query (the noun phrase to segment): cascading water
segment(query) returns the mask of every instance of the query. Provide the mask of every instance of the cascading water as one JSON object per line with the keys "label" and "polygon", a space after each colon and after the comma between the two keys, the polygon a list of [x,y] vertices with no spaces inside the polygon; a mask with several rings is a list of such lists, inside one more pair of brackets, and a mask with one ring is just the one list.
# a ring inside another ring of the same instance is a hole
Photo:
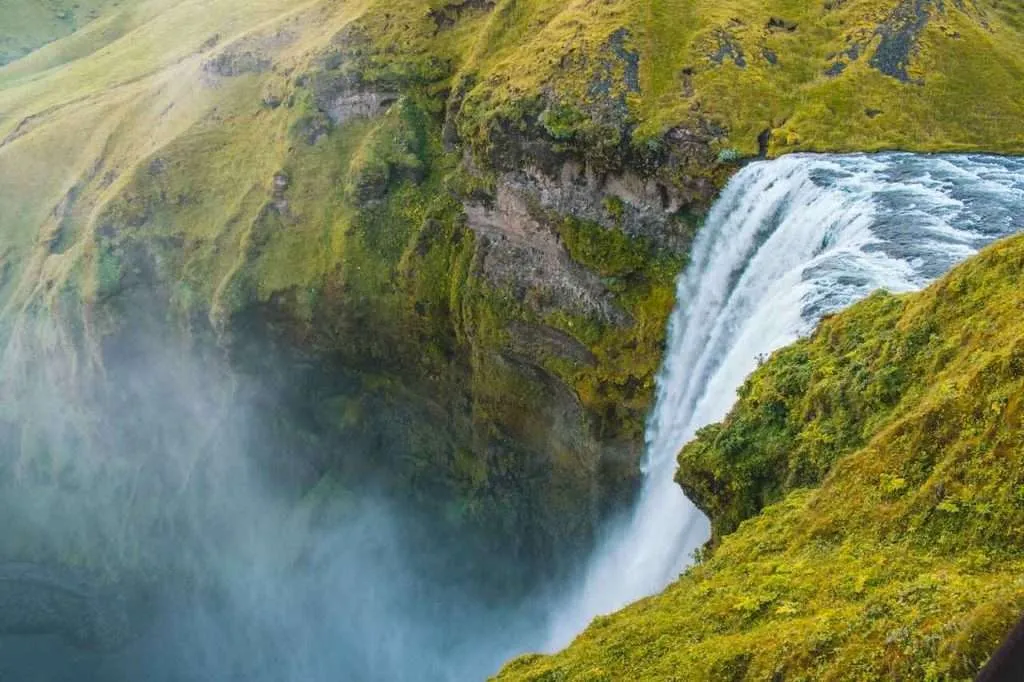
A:
{"label": "cascading water", "polygon": [[881,288],[897,293],[919,289],[994,239],[1024,229],[1024,159],[974,155],[883,154],[838,156],[794,155],[747,166],[732,180],[714,207],[693,248],[691,262],[677,284],[677,307],[671,316],[664,364],[658,380],[656,404],[647,426],[644,486],[632,516],[610,531],[589,564],[578,589],[554,616],[547,643],[549,651],[564,647],[592,618],[662,589],[686,566],[692,552],[709,538],[709,523],[672,481],[678,451],[701,427],[723,418],[735,401],[737,389],[763,356],[809,332],[822,316],[852,303]]}
{"label": "cascading water", "polygon": [[[708,535],[708,523],[672,482],[676,453],[699,427],[726,415],[740,383],[765,354],[807,332],[821,316],[883,287],[899,292],[921,287],[984,244],[1024,226],[1024,158],[890,154],[874,156],[795,156],[746,166],[725,190],[693,248],[691,264],[680,280],[654,412],[648,425],[645,487],[633,515],[609,533],[569,601],[484,599],[455,580],[466,561],[493,567],[508,558],[462,554],[459,537],[446,546],[437,527],[382,491],[322,491],[295,501],[257,473],[279,451],[272,423],[263,423],[262,392],[219,370],[219,363],[142,331],[111,349],[103,381],[70,383],[78,357],[64,357],[56,328],[45,315],[8,345],[0,373],[0,488],[0,514],[8,528],[0,538],[0,556],[26,554],[26,564],[0,562],[0,680],[99,682],[131,680],[424,680],[451,682],[480,679],[523,650],[561,647],[594,617],[666,586]],[[66,554],[88,557],[81,567],[61,566]],[[95,402],[97,421],[77,408],[81,401]],[[4,637],[22,632],[49,632],[57,637]],[[535,627],[547,615],[551,631]]]}

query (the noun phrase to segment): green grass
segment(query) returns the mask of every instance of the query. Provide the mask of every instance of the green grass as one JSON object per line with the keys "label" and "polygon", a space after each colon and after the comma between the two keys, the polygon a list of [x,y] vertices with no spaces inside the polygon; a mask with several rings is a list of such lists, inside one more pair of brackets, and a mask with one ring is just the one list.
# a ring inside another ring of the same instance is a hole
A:
{"label": "green grass", "polygon": [[[342,6],[315,0],[262,1],[137,0],[133,2],[80,4],[75,16],[97,15],[94,20],[0,69],[0,167],[6,248],[20,271],[9,280],[3,299],[33,291],[42,271],[59,280],[75,268],[33,248],[39,236],[57,229],[50,217],[72,187],[78,187],[68,262],[87,255],[95,220],[160,150],[207,140],[215,149],[192,151],[214,165],[195,164],[205,200],[189,206],[165,208],[228,242],[242,238],[233,231],[253,221],[240,199],[286,162],[312,171],[322,165],[317,147],[288,151],[280,126],[302,108],[268,111],[257,103],[266,92],[277,92],[281,101],[305,102],[310,94],[301,77],[319,74],[334,54],[368,85],[419,93],[431,115],[422,124],[436,134],[448,91],[459,83],[461,108],[448,116],[477,159],[533,163],[509,150],[530,137],[557,154],[576,154],[613,168],[631,145],[648,155],[661,148],[660,136],[672,126],[714,130],[712,156],[691,158],[664,178],[685,184],[700,176],[720,185],[733,167],[713,161],[719,152],[756,153],[758,134],[771,129],[768,151],[905,148],[926,151],[944,149],[1024,150],[1024,60],[1020,51],[1022,11],[1002,2],[981,3],[969,12],[950,7],[927,22],[911,60],[908,74],[921,82],[902,83],[869,65],[877,28],[896,4],[895,0],[850,0],[831,10],[787,0],[773,2],[686,0],[607,4],[500,1],[494,7],[463,11],[454,26],[439,28],[428,13],[435,5],[414,0],[367,0]],[[377,159],[328,173],[342,184],[386,185],[390,173],[416,173],[414,152],[403,161],[378,141],[360,153]],[[55,4],[13,0],[2,7],[9,35],[41,35],[62,9]],[[274,68],[239,79],[211,79],[202,66],[212,56],[264,52]],[[301,220],[345,220],[332,192],[303,196]],[[828,55],[863,43],[862,54],[837,77],[824,76]],[[724,34],[745,57],[745,66],[710,59]],[[298,239],[282,252],[281,271],[302,270]],[[279,274],[261,274],[263,297],[293,282]],[[767,27],[774,16],[796,25],[793,32]],[[199,280],[222,281],[215,273],[195,272]],[[775,66],[764,58],[765,49],[777,55]]]}
{"label": "green grass", "polygon": [[0,5],[0,65],[16,60],[47,44],[69,35],[108,13],[124,0],[9,0]]}
{"label": "green grass", "polygon": [[714,521],[717,546],[666,591],[595,622],[566,651],[551,657],[526,656],[508,665],[498,680],[762,680],[971,679],[1024,609],[1024,400],[1024,331],[1019,318],[1024,306],[1024,237],[994,245],[922,293],[898,296],[879,294],[823,322],[812,336],[774,354],[743,386],[738,404],[723,423],[706,428],[680,453],[680,480]]}
{"label": "green grass", "polygon": [[[887,0],[861,0],[842,3],[833,11],[802,2],[734,0],[659,0],[625,6],[605,6],[585,14],[570,4],[551,19],[544,17],[538,30],[511,52],[499,47],[492,63],[482,56],[465,67],[479,71],[479,84],[466,99],[474,114],[466,120],[466,135],[486,142],[494,116],[517,117],[511,105],[524,94],[548,91],[548,97],[588,109],[587,87],[600,60],[600,48],[619,24],[627,29],[640,56],[640,90],[630,101],[630,120],[636,123],[635,142],[659,136],[670,127],[707,120],[722,128],[721,146],[756,154],[758,134],[772,130],[769,151],[774,154],[795,150],[867,150],[898,148],[929,150],[977,148],[1019,152],[1022,148],[1021,76],[1024,60],[1020,52],[1022,10],[998,3],[998,13],[984,3],[970,13],[951,8],[928,21],[912,57],[910,75],[921,82],[902,83],[868,64],[878,41],[874,31],[897,3]],[[724,32],[744,56],[743,67],[726,57],[720,65],[711,59]],[[848,66],[836,78],[825,74],[826,69],[855,42],[862,45],[859,58],[840,57]],[[514,32],[527,20],[519,14],[500,15],[500,8],[494,13]],[[797,25],[794,31],[769,29],[768,22],[774,16]],[[683,70],[689,69],[692,93],[685,92]],[[774,65],[764,56],[768,50],[776,56]]]}
{"label": "green grass", "polygon": [[[429,11],[449,6],[441,0],[133,0],[79,3],[78,19],[98,11],[91,22],[55,23],[54,3],[10,0],[0,7],[0,52],[30,52],[0,68],[0,328],[18,328],[33,311],[50,310],[70,325],[116,294],[139,251],[155,256],[175,308],[185,319],[210,319],[216,333],[228,333],[233,316],[246,309],[275,306],[287,340],[358,367],[367,394],[394,405],[411,395],[452,397],[469,416],[452,421],[449,444],[417,422],[405,429],[416,451],[400,475],[432,481],[439,505],[458,518],[490,517],[507,525],[524,498],[531,500],[532,541],[570,542],[586,536],[591,517],[569,518],[603,484],[602,466],[623,480],[634,474],[645,410],[649,404],[682,253],[667,254],[618,228],[628,211],[619,199],[605,200],[606,227],[545,215],[572,260],[598,275],[625,316],[618,326],[562,310],[542,314],[480,276],[479,250],[461,208],[469,195],[486,202],[503,168],[556,167],[571,156],[601,170],[652,177],[696,198],[677,218],[692,227],[709,199],[769,130],[767,154],[812,150],[974,150],[1024,152],[1024,8],[1004,0],[979,0],[967,14],[950,3],[923,28],[904,83],[871,67],[877,29],[899,0],[847,0],[832,10],[797,0],[629,0],[618,2],[507,0],[460,11],[453,27],[436,23]],[[777,501],[825,477],[835,461],[854,456],[896,410],[881,386],[864,393],[860,416],[840,414],[845,431],[823,417],[798,453],[787,446],[797,426],[782,422],[736,471],[721,469],[724,446],[693,453],[693,466],[713,470],[735,489],[731,499],[706,498],[721,536]],[[397,103],[374,117],[331,126],[313,103],[347,77],[359,89],[394,94]],[[560,329],[583,347],[587,363],[539,352],[527,368],[515,366],[510,322]],[[865,48],[837,77],[825,75],[830,55],[857,41]],[[228,77],[211,72],[213,60],[251,65],[255,54],[267,67]],[[664,135],[673,128],[696,132],[701,144],[678,149]],[[724,36],[747,65],[711,59]],[[889,491],[912,490],[913,479],[891,472],[880,486]],[[869,566],[886,545],[850,545]],[[343,399],[336,426],[343,430],[359,422]],[[795,31],[769,29],[772,16],[797,24]],[[85,336],[101,336],[106,327],[82,323]],[[747,437],[765,432],[754,413]],[[277,174],[287,177],[287,187],[275,195]],[[646,643],[652,661],[666,650]],[[536,369],[545,381],[523,379]]]}

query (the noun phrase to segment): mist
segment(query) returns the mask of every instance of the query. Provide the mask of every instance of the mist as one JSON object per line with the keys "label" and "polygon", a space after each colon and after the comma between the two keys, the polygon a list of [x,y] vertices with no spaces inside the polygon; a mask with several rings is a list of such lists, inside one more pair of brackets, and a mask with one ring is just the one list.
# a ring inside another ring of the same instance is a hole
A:
{"label": "mist", "polygon": [[[369,477],[354,484],[310,473],[310,454],[278,433],[272,416],[278,401],[262,384],[234,373],[219,350],[146,332],[116,335],[89,354],[87,341],[61,331],[62,326],[42,314],[15,328],[5,344],[0,420],[0,678],[30,682],[149,680],[469,680],[486,678],[511,656],[540,645],[545,599],[538,596],[508,598],[481,587],[468,577],[511,560],[504,556],[483,557],[463,547],[460,537]],[[381,453],[353,452],[359,458]]]}

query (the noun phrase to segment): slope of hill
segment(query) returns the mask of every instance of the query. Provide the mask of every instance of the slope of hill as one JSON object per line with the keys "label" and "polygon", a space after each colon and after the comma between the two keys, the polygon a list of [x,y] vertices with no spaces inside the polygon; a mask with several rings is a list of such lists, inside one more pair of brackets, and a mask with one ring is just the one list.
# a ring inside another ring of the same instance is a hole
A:
{"label": "slope of hill", "polygon": [[[288,396],[282,428],[315,452],[311,478],[333,469],[371,467],[455,526],[481,528],[498,548],[548,567],[587,548],[599,519],[631,495],[673,287],[701,215],[742,158],[801,150],[879,149],[1024,151],[1024,9],[1008,1],[850,0],[819,3],[739,0],[574,1],[268,0],[148,0],[80,4],[73,17],[97,16],[65,37],[64,5],[11,0],[2,7],[7,54],[37,48],[0,69],[0,331],[7,367],[18,366],[30,348],[71,355],[76,373],[102,372],[106,350],[138,328],[159,329],[226,352],[239,371]],[[358,440],[386,444],[389,458],[352,464],[339,445]],[[287,349],[288,365],[270,364],[268,347]]]}
{"label": "slope of hill", "polygon": [[1024,605],[1024,542],[1022,395],[1024,391],[1024,292],[1024,238],[1014,237],[988,249],[922,293],[897,296],[880,293],[823,322],[812,336],[776,353],[749,378],[727,420],[704,429],[680,454],[679,480],[716,526],[717,546],[668,590],[595,622],[565,651],[552,657],[523,657],[506,667],[498,680],[971,679],[1018,618]]}

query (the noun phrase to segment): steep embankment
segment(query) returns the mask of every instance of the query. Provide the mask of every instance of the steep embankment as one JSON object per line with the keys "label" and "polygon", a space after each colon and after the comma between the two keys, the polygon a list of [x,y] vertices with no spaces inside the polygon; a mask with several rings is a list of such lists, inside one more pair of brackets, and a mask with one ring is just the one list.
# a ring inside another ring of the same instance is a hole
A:
{"label": "steep embankment", "polygon": [[[317,454],[306,477],[332,469],[357,478],[368,469],[452,523],[484,528],[493,548],[544,564],[582,550],[602,513],[630,495],[675,277],[701,214],[742,157],[791,151],[886,148],[1024,151],[1024,70],[1022,10],[1003,1],[857,0],[820,3],[681,0],[646,2],[467,1],[142,0],[95,6],[98,19],[0,69],[0,302],[8,367],[28,348],[73,355],[77,373],[100,368],[109,349],[137,328],[164,330],[226,349],[237,369],[282,395],[281,430]],[[6,46],[30,15],[39,35],[7,55],[59,35],[62,8],[45,17],[37,3],[20,0],[0,8]],[[355,441],[389,455],[360,463],[336,454]],[[58,328],[34,322],[52,315]]]}
{"label": "steep embankment", "polygon": [[1024,503],[1024,438],[1021,397],[1024,393],[1024,289],[1024,238],[1016,237],[990,248],[922,293],[899,296],[880,293],[823,322],[812,336],[774,354],[742,387],[739,402],[723,423],[705,428],[680,454],[679,479],[694,501],[711,516],[718,546],[667,591],[596,622],[566,651],[553,657],[525,657],[509,665],[498,680],[831,679],[967,679],[972,677],[1024,609]]}

